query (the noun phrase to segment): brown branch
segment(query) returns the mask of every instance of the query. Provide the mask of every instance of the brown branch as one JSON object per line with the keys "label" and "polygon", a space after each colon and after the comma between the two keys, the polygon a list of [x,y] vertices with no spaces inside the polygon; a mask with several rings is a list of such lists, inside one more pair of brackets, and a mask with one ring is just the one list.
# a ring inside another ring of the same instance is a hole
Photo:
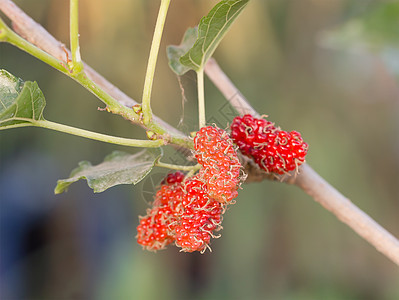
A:
{"label": "brown branch", "polygon": [[[346,224],[351,228],[359,235],[375,247],[379,251],[399,266],[399,241],[390,233],[386,230],[339,192],[312,169],[309,165],[306,163],[299,168],[299,174],[290,176],[286,176],[279,179],[288,183],[296,185],[303,190],[315,200],[332,213],[340,220]],[[205,67],[205,73],[218,88],[229,102],[234,106],[241,115],[248,113],[256,116],[260,115],[250,106],[245,98],[224,73],[218,65],[215,60],[211,59]],[[249,179],[258,181],[266,178],[270,179],[270,175],[257,168],[252,164],[247,162],[250,167]]]}
{"label": "brown branch", "polygon": [[364,212],[334,188],[319,175],[308,165],[304,164],[301,169],[301,173],[296,178],[293,183],[302,189],[316,201],[336,216],[340,220],[346,224],[362,237],[375,247],[379,251],[389,258],[399,266],[399,241],[391,234]]}
{"label": "brown branch", "polygon": [[[305,164],[300,167],[299,174],[291,177],[287,176],[279,179],[288,183],[294,184],[301,188],[315,200],[345,223],[387,257],[399,266],[399,241],[323,179],[308,165]],[[11,0],[0,0],[0,10],[11,19],[15,30],[22,36],[35,45],[45,51],[57,58],[64,61],[67,59],[65,52],[65,46],[58,41],[41,26],[33,20],[21,10]],[[241,114],[249,113],[255,116],[260,115],[250,106],[248,102],[221,69],[214,60],[209,60],[205,68],[206,74],[220,90],[226,98],[237,110]],[[87,65],[85,65],[85,70],[92,80],[121,103],[126,106],[130,107],[137,103],[113,85]],[[270,174],[261,171],[248,159],[245,163],[249,172],[249,178],[253,180],[273,179]],[[179,134],[178,130],[157,118],[157,121],[170,131]]]}

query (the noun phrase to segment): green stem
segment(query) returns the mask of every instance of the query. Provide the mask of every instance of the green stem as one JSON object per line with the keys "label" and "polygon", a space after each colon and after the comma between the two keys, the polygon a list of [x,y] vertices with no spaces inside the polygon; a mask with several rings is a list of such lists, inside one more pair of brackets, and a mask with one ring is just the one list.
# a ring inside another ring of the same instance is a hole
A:
{"label": "green stem", "polygon": [[152,141],[148,140],[141,140],[125,138],[118,137],[97,133],[86,130],[57,123],[45,120],[30,120],[33,126],[45,128],[78,136],[90,139],[119,145],[135,147],[153,147],[151,148],[159,147],[165,144],[164,140],[156,140]]}
{"label": "green stem", "polygon": [[3,130],[16,128],[27,127],[32,126],[32,124],[30,123],[18,123],[16,124],[6,125],[2,125],[0,126],[0,130]]}
{"label": "green stem", "polygon": [[18,35],[7,26],[0,17],[0,42],[7,42],[15,46],[28,53],[51,66],[56,69],[70,76],[69,71],[63,62],[55,58],[47,53],[36,47]]}
{"label": "green stem", "polygon": [[205,107],[204,88],[204,70],[202,67],[201,69],[197,71],[197,82],[198,102],[199,122],[199,128],[206,126],[206,118]]}
{"label": "green stem", "polygon": [[179,145],[185,147],[189,149],[193,149],[193,143],[192,139],[190,139],[184,136],[178,135],[170,135],[168,131],[153,120],[148,124],[147,123],[146,128],[148,128],[148,130],[152,131],[163,137],[163,139],[168,141],[169,143]]}
{"label": "green stem", "polygon": [[78,21],[79,17],[78,10],[78,0],[70,0],[70,44],[72,56],[72,64],[71,68],[73,72],[73,73],[77,74],[83,71],[83,64],[81,59],[79,43],[79,38]]}
{"label": "green stem", "polygon": [[134,112],[134,110],[123,105],[122,105],[95,83],[83,72],[79,73],[74,76],[69,76],[74,79],[96,96],[104,103],[107,105],[106,110],[115,114],[121,115],[124,118],[134,122],[139,122],[139,115]]}
{"label": "green stem", "polygon": [[177,165],[166,163],[162,163],[164,162],[157,161],[155,164],[155,166],[171,169],[177,170],[188,171],[195,171],[200,169],[201,167],[202,166],[198,164],[193,166],[187,166]]}
{"label": "green stem", "polygon": [[161,4],[159,10],[155,28],[148,61],[143,92],[142,101],[143,121],[146,126],[151,121],[152,117],[152,112],[150,104],[152,88],[155,71],[156,64],[162,36],[164,26],[168,9],[171,0],[161,0]]}

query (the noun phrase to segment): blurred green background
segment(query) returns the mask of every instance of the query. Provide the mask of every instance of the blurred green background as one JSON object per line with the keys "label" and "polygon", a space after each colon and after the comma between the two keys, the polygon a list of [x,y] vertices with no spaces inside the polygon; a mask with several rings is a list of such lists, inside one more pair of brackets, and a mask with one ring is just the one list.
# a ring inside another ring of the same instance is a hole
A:
{"label": "blurred green background", "polygon": [[[250,183],[243,186],[235,205],[230,207],[224,218],[222,237],[212,242],[213,253],[197,254],[180,253],[174,245],[156,254],[143,251],[134,238],[139,215],[143,215],[165,170],[154,169],[150,176],[135,186],[119,186],[96,195],[82,182],[72,185],[67,193],[55,196],[53,192],[57,179],[66,178],[80,160],[89,160],[95,165],[113,150],[131,151],[135,150],[35,128],[0,131],[0,298],[5,299],[265,299],[399,299],[399,273],[397,267],[298,188],[275,182]],[[252,0],[222,42],[214,56],[227,74],[256,109],[287,130],[298,130],[309,144],[308,163],[329,182],[394,235],[399,237],[399,2],[359,0]],[[152,33],[160,1],[100,0],[80,1],[80,40],[83,59],[122,90],[135,99],[140,99]],[[122,137],[144,138],[144,131],[116,116],[96,109],[104,105],[76,83],[18,49],[3,43],[0,47],[0,67],[25,80],[37,80],[47,100],[45,115],[48,120]],[[168,67],[165,49],[167,45],[179,43],[187,27],[196,25],[217,1],[191,0],[173,0],[170,6],[156,72],[152,102],[154,113],[186,133],[197,129],[196,76],[190,72],[181,79],[187,101],[184,105],[178,79]],[[14,1],[58,39],[68,45],[69,2],[57,0]],[[234,116],[223,97],[210,81],[206,80],[207,119],[225,128]],[[181,155],[167,148],[165,161],[184,162]]]}

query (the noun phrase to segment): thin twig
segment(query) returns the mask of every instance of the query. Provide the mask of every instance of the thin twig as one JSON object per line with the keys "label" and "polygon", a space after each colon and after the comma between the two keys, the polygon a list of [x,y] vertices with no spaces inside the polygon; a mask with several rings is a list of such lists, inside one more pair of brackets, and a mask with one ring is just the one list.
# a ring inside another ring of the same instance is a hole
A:
{"label": "thin twig", "polygon": [[[338,191],[313,170],[309,165],[306,163],[299,168],[299,174],[282,178],[281,181],[297,185],[315,200],[332,213],[340,220],[346,224],[383,254],[399,266],[399,240],[382,227]],[[255,116],[260,116],[249,104],[245,98],[225,74],[218,65],[215,60],[209,60],[205,67],[205,73],[218,88],[229,102],[241,115],[249,113]],[[257,180],[265,178],[270,178],[270,175],[263,172],[264,176],[262,176],[262,172],[251,164],[249,164],[255,172],[257,176],[252,176]]]}

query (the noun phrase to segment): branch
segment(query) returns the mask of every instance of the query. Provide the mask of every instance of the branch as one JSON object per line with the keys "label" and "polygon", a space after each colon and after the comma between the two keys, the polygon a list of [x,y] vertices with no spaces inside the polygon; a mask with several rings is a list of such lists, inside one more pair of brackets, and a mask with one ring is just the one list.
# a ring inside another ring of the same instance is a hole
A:
{"label": "branch", "polygon": [[[346,224],[383,254],[399,266],[399,241],[390,233],[386,230],[339,192],[312,169],[309,165],[305,163],[299,169],[299,175],[278,177],[279,180],[296,185],[313,198],[317,202],[336,216],[340,220]],[[247,114],[251,114],[258,117],[260,115],[253,109],[245,98],[220,68],[214,59],[210,59],[204,68],[207,75],[218,88],[234,108],[238,111],[240,115]],[[255,180],[272,179],[270,174],[263,172],[252,163],[247,160],[243,163],[249,168],[249,178]]]}
{"label": "branch", "polygon": [[293,183],[302,189],[325,208],[334,214],[337,218],[350,227],[357,233],[375,247],[379,251],[389,258],[399,266],[399,242],[395,237],[349,200],[327,182],[308,165],[304,164],[301,169],[301,173],[296,177]]}

